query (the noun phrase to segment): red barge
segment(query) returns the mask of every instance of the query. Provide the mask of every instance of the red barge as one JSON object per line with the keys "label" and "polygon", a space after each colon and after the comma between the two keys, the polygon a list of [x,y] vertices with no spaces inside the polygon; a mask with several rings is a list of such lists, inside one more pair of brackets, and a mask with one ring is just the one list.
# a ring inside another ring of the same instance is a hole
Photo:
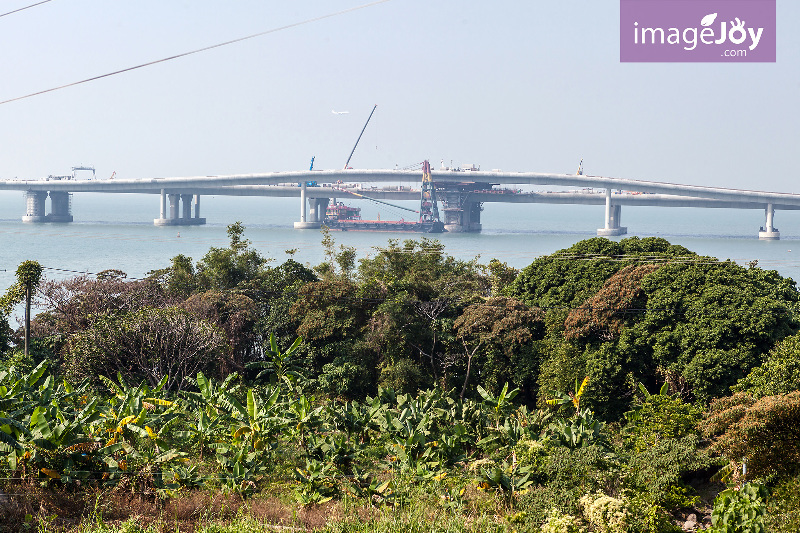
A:
{"label": "red barge", "polygon": [[433,233],[441,233],[445,231],[444,223],[439,220],[439,216],[434,185],[432,181],[429,162],[425,161],[423,165],[423,175],[419,216],[419,221],[391,220],[362,220],[360,208],[348,206],[341,202],[335,202],[327,208],[323,224],[332,230],[349,231],[383,231]]}

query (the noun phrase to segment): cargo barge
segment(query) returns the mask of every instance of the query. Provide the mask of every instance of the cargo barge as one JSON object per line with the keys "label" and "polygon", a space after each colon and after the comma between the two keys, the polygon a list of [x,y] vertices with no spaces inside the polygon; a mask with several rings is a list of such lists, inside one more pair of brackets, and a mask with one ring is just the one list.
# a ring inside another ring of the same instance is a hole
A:
{"label": "cargo barge", "polygon": [[444,224],[438,220],[426,221],[384,220],[363,220],[360,215],[361,209],[346,205],[342,202],[336,202],[335,204],[328,206],[323,224],[330,229],[342,231],[384,231],[430,233],[444,233]]}
{"label": "cargo barge", "polygon": [[[330,229],[344,231],[382,231],[432,233],[445,233],[444,223],[440,221],[436,197],[436,191],[432,179],[429,162],[425,160],[422,165],[423,175],[419,211],[407,209],[419,214],[419,219],[415,221],[395,220],[384,221],[380,220],[361,220],[361,209],[334,200],[333,204],[327,207],[323,224]],[[369,199],[351,191],[342,191],[359,197]],[[383,204],[392,205],[379,200],[371,199]]]}

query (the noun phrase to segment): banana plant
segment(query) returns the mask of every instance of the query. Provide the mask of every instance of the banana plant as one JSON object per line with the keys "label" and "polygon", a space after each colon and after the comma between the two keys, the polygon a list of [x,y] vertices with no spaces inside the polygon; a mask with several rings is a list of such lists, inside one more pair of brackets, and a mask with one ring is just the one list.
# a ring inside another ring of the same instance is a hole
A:
{"label": "banana plant", "polygon": [[230,374],[221,382],[205,376],[202,372],[198,372],[197,379],[187,378],[188,382],[198,387],[198,392],[192,391],[182,391],[181,394],[187,403],[190,409],[197,410],[205,410],[209,417],[226,413],[231,411],[232,407],[230,402],[231,398],[235,396],[240,386],[237,382],[239,375],[236,373]]}
{"label": "banana plant", "polygon": [[499,395],[495,397],[486,391],[482,386],[478,385],[477,390],[483,399],[483,403],[491,409],[494,419],[495,429],[499,429],[501,418],[512,403],[510,402],[519,394],[519,389],[508,390],[509,385],[506,381]]}
{"label": "banana plant", "polygon": [[312,433],[308,435],[308,446],[307,457],[330,463],[343,472],[347,472],[351,471],[352,464],[361,451],[361,447],[354,445],[351,439],[344,435],[340,434],[319,436]]}
{"label": "banana plant", "polygon": [[195,413],[194,421],[187,421],[188,430],[177,431],[173,435],[178,438],[185,438],[197,443],[200,454],[198,459],[203,460],[204,452],[208,446],[206,445],[220,435],[225,427],[225,422],[229,419],[226,415],[214,413],[210,416],[206,410],[200,409]]}
{"label": "banana plant", "polygon": [[327,415],[334,429],[345,432],[349,440],[356,437],[361,444],[365,444],[368,439],[369,430],[379,428],[377,420],[378,414],[385,408],[379,400],[366,403],[354,402],[346,402],[340,406],[335,404],[327,408]]}
{"label": "banana plant", "polygon": [[480,472],[481,481],[478,487],[485,490],[492,488],[502,493],[505,499],[510,502],[514,495],[525,490],[535,483],[532,479],[534,472],[533,467],[520,467],[517,463],[512,461],[511,463],[505,462],[498,466],[493,466],[487,469],[483,467]]}
{"label": "banana plant", "polygon": [[327,502],[334,498],[338,492],[337,477],[337,471],[334,465],[313,459],[306,459],[305,464],[305,468],[296,468],[294,474],[295,479],[301,484],[297,494],[298,499],[303,505],[320,504]]}
{"label": "banana plant", "polygon": [[352,475],[348,477],[351,489],[357,496],[368,499],[371,504],[390,504],[394,498],[395,494],[392,480],[380,480],[368,472],[358,469],[354,467]]}
{"label": "banana plant", "polygon": [[321,414],[324,407],[312,407],[313,397],[310,401],[305,395],[301,395],[289,402],[288,410],[285,414],[288,423],[294,437],[299,439],[300,446],[307,450],[307,434],[321,426],[322,422]]}
{"label": "banana plant", "polygon": [[591,410],[587,408],[581,410],[574,416],[567,420],[559,420],[551,424],[545,432],[550,441],[556,444],[572,448],[586,447],[592,444],[607,445],[607,440],[604,423],[594,418]]}
{"label": "banana plant", "polygon": [[273,333],[270,333],[269,344],[264,350],[264,354],[266,361],[247,363],[246,368],[250,370],[261,370],[255,380],[259,380],[265,377],[269,377],[271,386],[279,386],[284,383],[292,389],[303,377],[300,372],[301,366],[295,357],[295,353],[299,348],[302,343],[302,337],[296,338],[290,348],[285,351],[281,351],[278,346]]}
{"label": "banana plant", "polygon": [[208,478],[199,472],[199,467],[195,465],[188,467],[181,465],[175,465],[164,479],[169,481],[170,485],[174,484],[176,487],[193,488],[205,488],[207,485]]}
{"label": "banana plant", "polygon": [[250,449],[260,452],[265,452],[274,448],[277,443],[277,437],[286,425],[285,419],[279,416],[276,408],[280,395],[280,389],[276,387],[270,391],[266,400],[262,401],[252,388],[247,390],[247,407],[244,406],[236,400],[231,397],[230,402],[233,409],[230,413],[234,420],[231,428],[232,442],[234,446],[244,449]]}
{"label": "banana plant", "polygon": [[566,393],[560,392],[554,392],[554,397],[550,399],[546,400],[547,405],[557,406],[573,404],[576,414],[580,412],[580,401],[586,390],[586,387],[589,382],[589,378],[587,375],[579,386],[576,378],[574,392],[571,391]]}

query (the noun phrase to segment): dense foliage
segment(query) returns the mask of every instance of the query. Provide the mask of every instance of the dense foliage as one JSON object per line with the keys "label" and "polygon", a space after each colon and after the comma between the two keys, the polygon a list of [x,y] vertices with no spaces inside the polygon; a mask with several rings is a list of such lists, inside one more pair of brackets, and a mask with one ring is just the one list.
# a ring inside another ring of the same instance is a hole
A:
{"label": "dense foliage", "polygon": [[[536,261],[519,272],[494,259],[486,266],[449,257],[438,240],[394,241],[357,262],[354,250],[336,245],[330,233],[322,233],[326,261],[312,268],[290,259],[274,265],[245,239],[243,226],[229,226],[229,247],[212,249],[197,262],[182,255],[144,280],[129,280],[119,270],[61,281],[35,279],[38,314],[33,321],[30,356],[17,349],[21,336],[6,325],[11,304],[18,302],[22,281],[6,293],[0,332],[0,477],[78,493],[133,487],[168,500],[207,487],[250,498],[276,491],[303,506],[351,502],[408,521],[442,519],[467,530],[667,532],[707,518],[725,479],[736,489],[717,498],[714,527],[722,532],[746,511],[777,531],[792,531],[792,487],[797,487],[800,367],[800,296],[793,281],[770,271],[699,256],[659,238],[590,239]],[[329,523],[331,530],[359,530],[367,521]],[[763,487],[775,487],[774,497],[766,498]]]}

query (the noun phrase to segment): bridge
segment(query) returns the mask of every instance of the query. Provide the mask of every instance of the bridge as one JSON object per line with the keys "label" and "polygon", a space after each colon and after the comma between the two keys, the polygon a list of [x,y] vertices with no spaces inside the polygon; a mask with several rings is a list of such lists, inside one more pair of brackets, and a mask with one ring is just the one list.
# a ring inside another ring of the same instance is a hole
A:
{"label": "bridge", "polygon": [[[601,236],[623,235],[628,231],[621,224],[621,206],[626,205],[714,208],[761,209],[765,210],[765,224],[758,233],[760,239],[779,239],[780,233],[774,225],[775,210],[800,210],[800,194],[747,190],[574,174],[464,170],[436,170],[431,174],[439,196],[445,208],[445,228],[449,231],[481,231],[480,213],[483,202],[548,203],[605,205],[604,226],[596,231]],[[300,197],[300,220],[294,224],[296,228],[318,228],[322,225],[325,209],[331,198],[348,197],[348,189],[370,198],[404,200],[419,199],[419,191],[401,190],[397,187],[363,188],[364,183],[395,183],[420,182],[420,171],[346,169],[144,179],[76,180],[69,176],[27,180],[0,180],[0,190],[20,190],[26,193],[26,211],[22,222],[72,222],[70,194],[84,192],[153,194],[159,196],[159,217],[153,220],[155,225],[186,225],[205,224],[205,219],[200,217],[200,195],[246,195]],[[579,192],[553,193],[524,193],[501,187],[510,185],[541,185],[603,189],[605,194]],[[48,196],[51,204],[50,213],[45,213]],[[307,186],[310,182],[322,183],[319,187]]]}

